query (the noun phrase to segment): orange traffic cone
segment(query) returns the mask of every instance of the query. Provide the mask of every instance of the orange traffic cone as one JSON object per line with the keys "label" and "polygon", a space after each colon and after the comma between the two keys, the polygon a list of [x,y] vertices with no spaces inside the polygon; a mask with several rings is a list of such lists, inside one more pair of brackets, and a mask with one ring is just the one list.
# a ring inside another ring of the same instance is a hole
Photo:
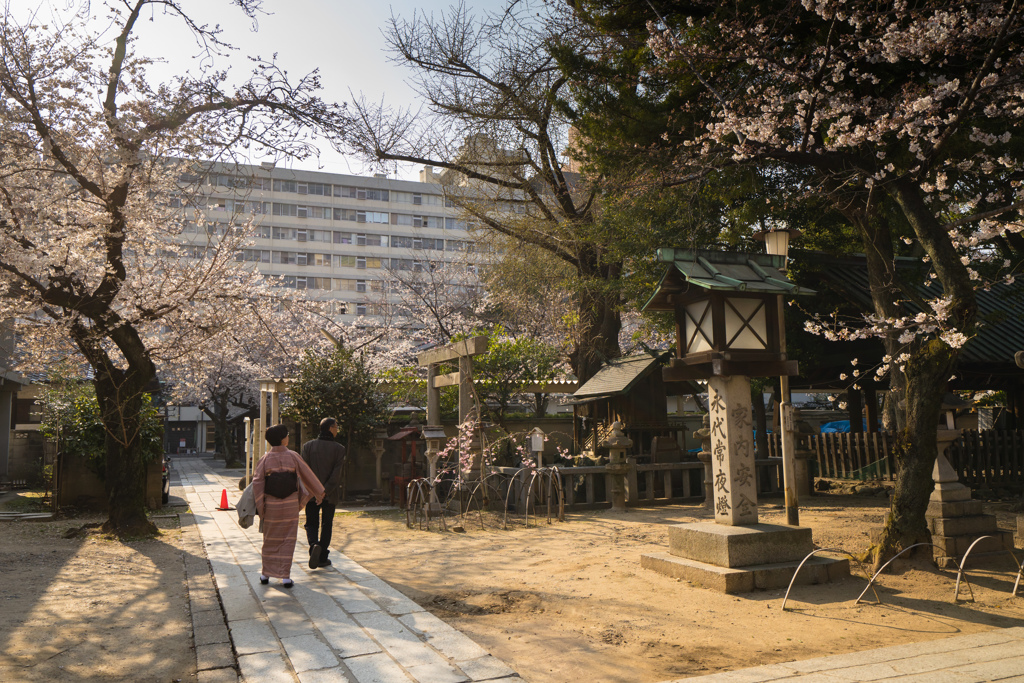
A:
{"label": "orange traffic cone", "polygon": [[222,494],[220,504],[217,509],[223,511],[230,510],[226,490],[226,488],[222,490]]}

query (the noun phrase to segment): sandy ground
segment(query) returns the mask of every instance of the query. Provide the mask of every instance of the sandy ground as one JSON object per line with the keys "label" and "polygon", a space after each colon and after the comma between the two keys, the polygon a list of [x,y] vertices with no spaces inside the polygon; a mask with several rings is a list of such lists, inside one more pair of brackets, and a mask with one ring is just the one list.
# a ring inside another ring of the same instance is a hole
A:
{"label": "sandy ground", "polygon": [[101,516],[85,516],[54,522],[0,522],[0,682],[152,681],[161,683],[196,680],[188,602],[177,517],[153,519],[163,531],[160,538],[123,543],[89,531],[66,539],[65,534],[86,524],[103,521]]}
{"label": "sandy ground", "polygon": [[[614,514],[609,511],[570,514],[566,522],[524,527],[521,518],[508,530],[499,529],[500,516],[488,517],[486,530],[470,515],[465,533],[410,530],[401,512],[338,514],[334,545],[511,664],[529,683],[600,682],[656,682],[755,665],[927,640],[1024,623],[1024,597],[1010,599],[1013,577],[1008,558],[994,570],[970,572],[976,602],[952,603],[955,574],[914,568],[881,579],[882,605],[853,605],[866,580],[856,577],[837,584],[795,588],[790,604],[796,611],[781,612],[781,590],[733,597],[697,588],[640,568],[640,553],[667,548],[667,525],[706,518],[701,508],[676,506]],[[101,517],[83,517],[55,522],[3,522],[0,531],[0,681],[193,681],[196,678],[177,518],[154,519],[164,530],[158,539],[121,543],[91,532],[66,539],[63,534]],[[801,522],[813,528],[817,544],[860,552],[866,548],[868,530],[881,519],[887,501],[849,496],[820,496],[802,508]],[[780,507],[772,504],[761,507],[764,521],[783,521]],[[1012,528],[1014,515],[1002,514],[1001,527]]]}
{"label": "sandy ground", "polygon": [[[975,602],[953,603],[955,573],[909,567],[880,580],[882,605],[853,605],[867,580],[858,576],[832,585],[795,587],[786,613],[780,609],[784,591],[759,592],[736,597],[701,589],[639,567],[641,553],[667,550],[667,525],[708,518],[701,508],[676,506],[616,513],[608,511],[572,514],[564,522],[500,530],[500,517],[489,518],[483,531],[475,513],[467,517],[466,533],[406,529],[404,515],[389,512],[340,514],[336,519],[335,546],[509,663],[530,683],[662,681],[758,665],[927,640],[1024,623],[1024,597],[1010,598],[1016,567],[1007,556],[991,570],[970,572]],[[813,527],[816,544],[860,553],[867,549],[869,529],[880,522],[888,501],[850,496],[818,496],[801,509],[801,524]],[[780,505],[762,506],[762,521],[784,522]],[[1001,515],[1001,525],[1011,529],[1013,515]]]}

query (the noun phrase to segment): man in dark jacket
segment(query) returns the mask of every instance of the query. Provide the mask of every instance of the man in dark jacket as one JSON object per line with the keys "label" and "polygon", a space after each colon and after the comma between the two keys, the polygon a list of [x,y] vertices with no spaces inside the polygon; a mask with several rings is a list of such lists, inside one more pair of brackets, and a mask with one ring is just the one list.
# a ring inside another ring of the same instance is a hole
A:
{"label": "man in dark jacket", "polygon": [[340,488],[346,456],[346,448],[335,441],[338,431],[337,421],[333,418],[324,418],[320,424],[320,433],[317,439],[309,441],[302,445],[301,456],[313,471],[324,486],[325,492],[322,503],[318,504],[314,501],[310,501],[305,508],[306,521],[305,528],[310,549],[309,568],[325,567],[332,564],[328,556],[333,527],[333,519],[340,494]]}

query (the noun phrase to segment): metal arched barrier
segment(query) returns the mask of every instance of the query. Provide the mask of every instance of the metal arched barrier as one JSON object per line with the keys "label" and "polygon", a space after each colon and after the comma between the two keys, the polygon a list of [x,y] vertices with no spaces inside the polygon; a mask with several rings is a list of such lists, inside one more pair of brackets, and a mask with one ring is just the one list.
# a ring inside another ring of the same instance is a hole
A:
{"label": "metal arched barrier", "polygon": [[522,475],[530,474],[530,482],[524,482],[526,486],[525,503],[525,521],[528,529],[529,523],[529,508],[532,496],[534,484],[539,477],[548,484],[547,522],[551,523],[551,499],[557,495],[558,505],[558,521],[564,521],[564,493],[561,478],[557,466],[547,468],[534,469],[524,468],[518,471],[510,480],[508,491],[506,492],[503,528],[507,530],[507,523],[509,503],[509,499],[515,488],[514,483]]}
{"label": "metal arched barrier", "polygon": [[[929,546],[935,548],[940,547],[935,544],[929,543],[919,543],[909,546],[889,560],[878,569],[869,581],[868,585],[857,598],[854,604],[859,604],[861,599],[876,579],[889,565],[903,554],[915,548],[922,546]],[[969,582],[965,580],[971,593],[972,601],[973,599],[973,590],[970,586]],[[958,572],[960,569],[960,565],[955,558],[951,558],[957,564]],[[875,592],[876,598],[878,598],[877,590]],[[874,604],[880,604],[880,599]]]}
{"label": "metal arched barrier", "polygon": [[[785,611],[790,592],[800,571],[806,562],[813,556],[821,552],[830,552],[842,554],[847,556],[859,565],[863,570],[864,564],[852,554],[844,550],[835,548],[824,548],[817,549],[805,556],[796,569],[785,594],[782,604],[781,609]],[[876,590],[875,593],[877,604],[881,602]]]}
{"label": "metal arched barrier", "polygon": [[[986,535],[978,538],[970,545],[959,565],[954,600],[958,600],[961,577],[964,576],[964,581],[970,585],[967,581],[964,573],[968,557],[975,546],[984,539],[994,537]],[[1012,550],[1007,549],[1006,551],[1010,556],[1018,567],[1018,571],[1013,589],[1011,595],[1016,597],[1022,574],[1024,568],[1018,560]],[[974,598],[972,590],[971,595],[972,602]]]}

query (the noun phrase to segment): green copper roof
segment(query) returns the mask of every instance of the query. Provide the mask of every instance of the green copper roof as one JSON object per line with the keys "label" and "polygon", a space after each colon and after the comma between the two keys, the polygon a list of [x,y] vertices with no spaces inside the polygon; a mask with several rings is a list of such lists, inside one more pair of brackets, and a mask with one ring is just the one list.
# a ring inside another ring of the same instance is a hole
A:
{"label": "green copper roof", "polygon": [[660,248],[657,252],[658,261],[670,264],[662,278],[655,293],[643,306],[643,310],[672,310],[667,299],[668,295],[685,291],[695,287],[705,290],[791,295],[814,294],[814,290],[802,288],[789,280],[781,270],[785,264],[784,257],[765,254]]}

